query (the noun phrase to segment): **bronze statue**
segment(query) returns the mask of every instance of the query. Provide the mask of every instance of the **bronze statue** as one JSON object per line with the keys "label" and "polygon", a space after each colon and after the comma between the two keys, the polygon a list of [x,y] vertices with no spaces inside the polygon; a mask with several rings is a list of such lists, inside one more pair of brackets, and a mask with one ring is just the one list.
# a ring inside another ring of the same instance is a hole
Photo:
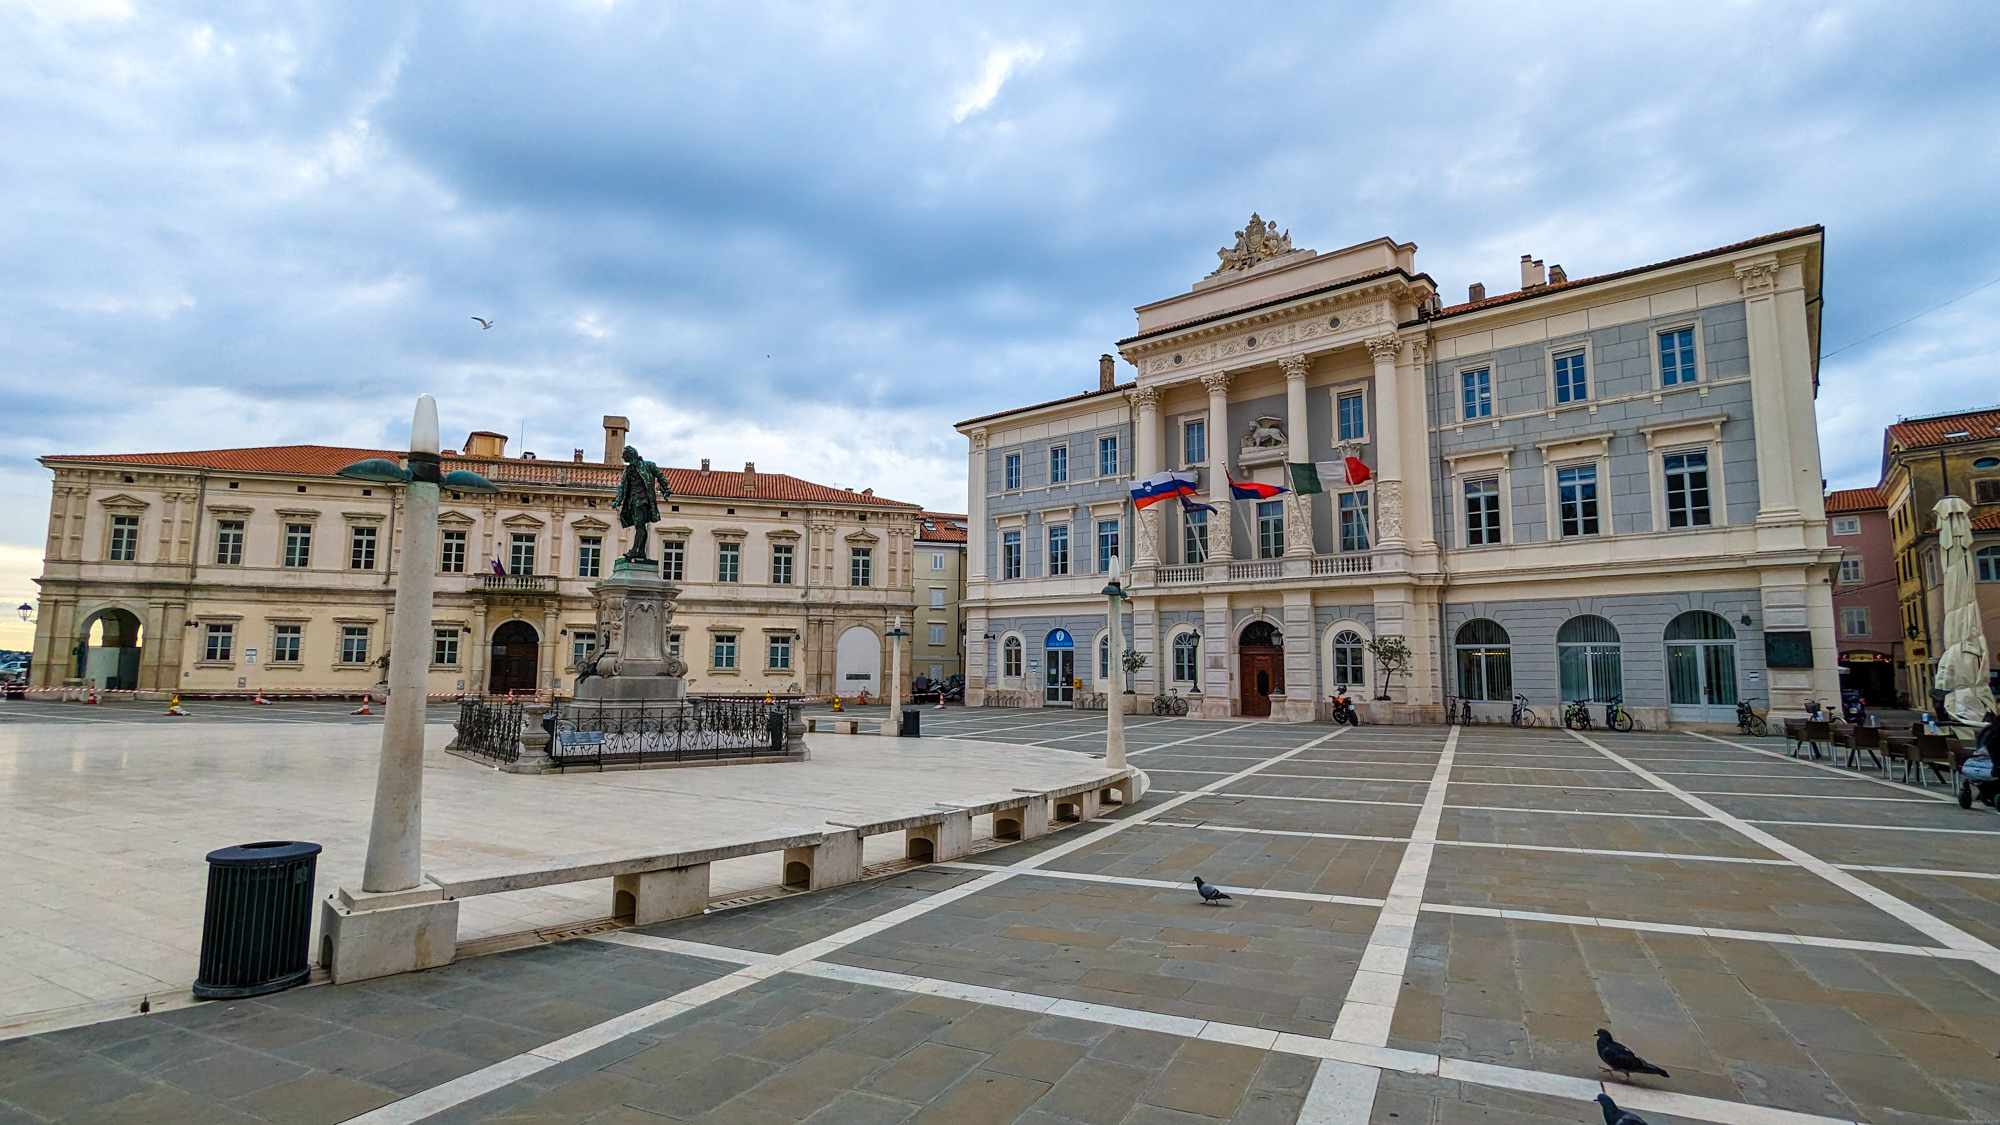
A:
{"label": "bronze statue", "polygon": [[658,499],[672,495],[666,476],[654,463],[643,459],[633,446],[626,445],[622,454],[625,465],[614,503],[618,510],[621,526],[634,529],[633,545],[622,557],[636,561],[650,561],[647,549],[648,527],[660,517]]}

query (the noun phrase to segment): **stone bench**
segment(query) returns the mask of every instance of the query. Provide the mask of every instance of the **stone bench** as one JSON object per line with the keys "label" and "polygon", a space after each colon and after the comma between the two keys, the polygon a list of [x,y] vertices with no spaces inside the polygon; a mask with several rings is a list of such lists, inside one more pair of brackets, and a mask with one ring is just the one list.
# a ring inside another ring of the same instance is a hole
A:
{"label": "stone bench", "polygon": [[964,801],[941,802],[940,807],[962,810],[972,817],[990,814],[993,818],[994,838],[1004,840],[1025,840],[1047,834],[1049,819],[1049,802],[1045,795],[1035,791],[1020,790],[1002,796]]}
{"label": "stone bench", "polygon": [[905,858],[921,862],[934,862],[962,857],[970,852],[972,813],[956,807],[937,806],[919,813],[856,823],[831,821],[831,826],[852,830],[856,835],[857,848],[864,837],[900,831],[905,835]]}
{"label": "stone bench", "polygon": [[823,719],[815,717],[806,719],[808,733],[822,732],[821,723],[826,723],[825,733],[855,735],[859,733],[859,720],[852,719],[832,718]]}
{"label": "stone bench", "polygon": [[[1129,769],[1120,774],[1112,774],[1043,791],[1052,806],[1051,820],[1057,822],[1080,822],[1095,819],[1108,804],[1130,804],[1136,802],[1144,790],[1142,776],[1137,770]],[[1029,789],[1016,792],[1034,792]]]}

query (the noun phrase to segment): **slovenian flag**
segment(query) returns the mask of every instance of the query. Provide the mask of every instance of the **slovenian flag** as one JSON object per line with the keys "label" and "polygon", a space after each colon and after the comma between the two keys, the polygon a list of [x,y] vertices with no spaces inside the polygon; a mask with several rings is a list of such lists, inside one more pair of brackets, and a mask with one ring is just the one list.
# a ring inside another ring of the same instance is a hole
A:
{"label": "slovenian flag", "polygon": [[1158,473],[1131,483],[1130,492],[1135,508],[1143,510],[1151,505],[1173,497],[1190,495],[1197,492],[1197,473],[1191,470],[1176,472],[1171,471]]}
{"label": "slovenian flag", "polygon": [[1240,482],[1230,477],[1228,481],[1232,498],[1242,500],[1267,500],[1290,490],[1285,487],[1254,482]]}

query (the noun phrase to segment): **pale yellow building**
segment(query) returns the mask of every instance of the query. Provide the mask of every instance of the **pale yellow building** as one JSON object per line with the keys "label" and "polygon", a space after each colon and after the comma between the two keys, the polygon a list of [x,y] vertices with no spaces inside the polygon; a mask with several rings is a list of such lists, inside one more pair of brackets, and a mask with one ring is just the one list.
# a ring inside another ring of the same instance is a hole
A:
{"label": "pale yellow building", "polygon": [[915,579],[916,623],[911,641],[913,653],[912,676],[924,675],[935,681],[964,673],[964,631],[961,605],[965,588],[965,552],[968,535],[965,514],[921,512],[917,537],[918,560]]}
{"label": "pale yellow building", "polygon": [[[382,680],[404,516],[398,490],[337,477],[340,466],[395,452],[320,446],[279,446],[193,452],[43,457],[54,478],[31,681],[34,686],[189,691],[364,692]],[[889,619],[913,614],[918,506],[755,469],[715,470],[705,459],[699,469],[665,469],[674,495],[662,501],[650,548],[682,590],[672,636],[694,693],[878,694],[887,673]],[[603,462],[505,456],[505,436],[475,431],[462,452],[446,450],[445,468],[478,471],[501,487],[497,495],[447,493],[442,497],[430,682],[431,692],[568,692],[597,639],[592,587],[630,543],[612,508],[627,422],[607,416]]]}

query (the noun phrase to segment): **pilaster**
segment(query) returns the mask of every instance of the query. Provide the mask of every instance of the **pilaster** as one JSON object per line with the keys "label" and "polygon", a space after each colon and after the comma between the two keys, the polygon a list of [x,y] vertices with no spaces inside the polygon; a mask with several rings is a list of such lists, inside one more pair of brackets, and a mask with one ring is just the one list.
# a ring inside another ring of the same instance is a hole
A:
{"label": "pilaster", "polygon": [[1202,653],[1200,718],[1225,719],[1232,717],[1234,710],[1228,667],[1231,641],[1230,600],[1227,594],[1206,595],[1203,600]]}
{"label": "pilaster", "polygon": [[1201,377],[1201,383],[1208,392],[1209,412],[1207,427],[1208,457],[1208,503],[1216,509],[1208,518],[1209,560],[1225,563],[1234,558],[1231,503],[1227,479],[1228,391],[1234,376],[1227,372],[1219,372]]}
{"label": "pilaster", "polygon": [[[1291,356],[1279,361],[1286,380],[1288,463],[1305,464],[1312,462],[1306,390],[1306,380],[1311,361],[1303,356]],[[1284,494],[1285,509],[1286,555],[1295,558],[1310,557],[1314,552],[1311,500],[1293,490]]]}
{"label": "pilaster", "polygon": [[[1142,479],[1162,471],[1160,401],[1158,388],[1144,387],[1127,393],[1132,408],[1135,438],[1135,477]],[[1143,568],[1156,567],[1160,561],[1160,506],[1154,505],[1145,509],[1135,509],[1133,514],[1134,542],[1133,566]]]}
{"label": "pilaster", "polygon": [[1367,339],[1365,343],[1373,359],[1377,417],[1377,456],[1375,498],[1375,539],[1377,547],[1395,549],[1404,546],[1403,507],[1403,469],[1402,414],[1396,369],[1403,350],[1403,340],[1392,332]]}

